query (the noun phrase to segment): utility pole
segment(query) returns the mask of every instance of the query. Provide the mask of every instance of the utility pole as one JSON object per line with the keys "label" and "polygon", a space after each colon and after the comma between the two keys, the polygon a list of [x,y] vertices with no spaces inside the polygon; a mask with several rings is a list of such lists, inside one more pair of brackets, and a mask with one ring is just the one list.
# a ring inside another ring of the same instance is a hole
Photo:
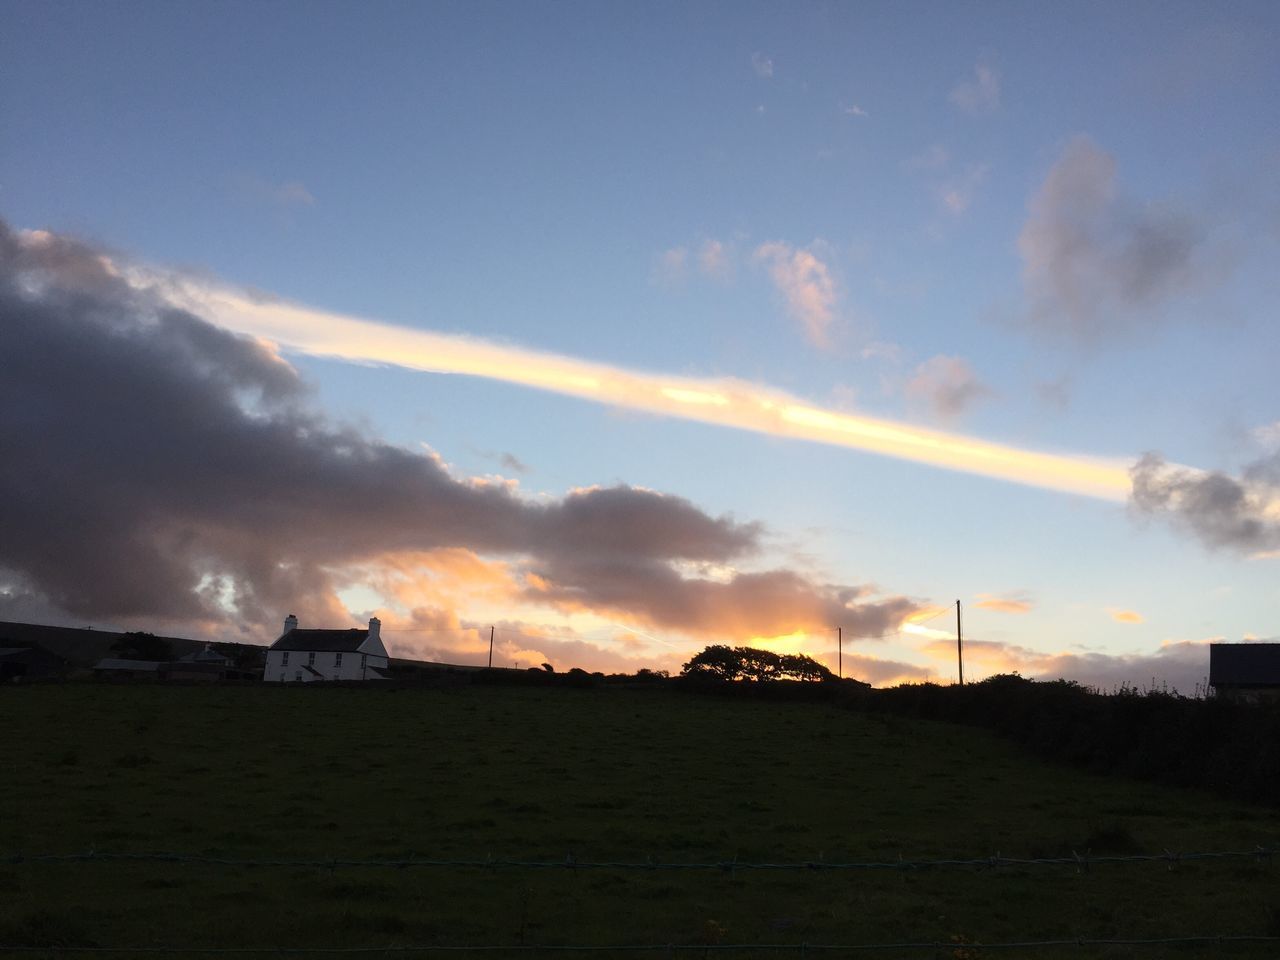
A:
{"label": "utility pole", "polygon": [[962,635],[961,628],[961,601],[957,598],[956,605],[957,654],[958,660],[958,667],[959,685],[963,686],[964,682],[963,667]]}
{"label": "utility pole", "polygon": [[839,679],[843,679],[842,659],[842,627],[838,627],[838,675]]}
{"label": "utility pole", "polygon": [[492,669],[493,655],[494,631],[494,626],[491,624],[489,651],[488,668]]}

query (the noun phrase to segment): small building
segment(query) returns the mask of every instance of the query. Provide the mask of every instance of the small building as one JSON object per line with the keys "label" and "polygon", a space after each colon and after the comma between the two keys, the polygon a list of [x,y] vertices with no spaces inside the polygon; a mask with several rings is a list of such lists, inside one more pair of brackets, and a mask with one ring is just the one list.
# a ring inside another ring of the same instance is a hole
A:
{"label": "small building", "polygon": [[180,663],[187,664],[196,664],[211,665],[223,668],[234,667],[234,661],[229,657],[213,648],[212,644],[206,642],[201,650],[197,650],[178,659]]}
{"label": "small building", "polygon": [[102,679],[131,680],[147,679],[152,680],[164,679],[167,662],[118,658],[103,658],[93,666],[94,676]]}
{"label": "small building", "polygon": [[14,681],[52,679],[64,676],[68,669],[66,661],[37,644],[15,644],[5,641],[0,641],[0,681]]}
{"label": "small building", "polygon": [[94,676],[99,679],[122,681],[148,680],[153,681],[214,682],[227,679],[249,679],[252,674],[241,674],[217,662],[202,662],[189,658],[165,661],[144,660],[121,658],[104,658],[94,665]]}
{"label": "small building", "polygon": [[1216,695],[1254,701],[1280,696],[1280,643],[1212,643],[1210,647],[1210,663],[1209,684]]}
{"label": "small building", "polygon": [[284,622],[284,633],[268,648],[263,680],[271,682],[355,681],[388,679],[389,656],[380,638],[380,622],[377,617],[371,618],[367,629],[301,629],[295,616],[291,613]]}

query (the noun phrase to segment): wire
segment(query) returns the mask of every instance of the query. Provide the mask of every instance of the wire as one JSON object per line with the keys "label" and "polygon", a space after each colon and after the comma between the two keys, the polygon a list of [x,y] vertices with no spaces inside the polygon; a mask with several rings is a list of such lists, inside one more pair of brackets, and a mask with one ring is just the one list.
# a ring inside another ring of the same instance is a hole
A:
{"label": "wire", "polygon": [[1093,856],[1089,854],[1040,858],[1005,857],[1000,855],[962,858],[840,862],[816,861],[757,862],[733,860],[698,862],[615,861],[577,860],[570,854],[561,860],[403,858],[235,858],[152,852],[95,852],[65,854],[9,855],[0,857],[0,863],[9,865],[32,864],[63,864],[93,862],[149,862],[259,867],[374,868],[478,868],[553,869],[635,871],[829,871],[852,870],[919,870],[945,868],[983,868],[1047,866],[1072,866],[1085,871],[1091,865],[1164,862],[1171,868],[1180,863],[1221,860],[1268,859],[1280,852],[1280,848],[1258,846],[1251,850]]}
{"label": "wire", "polygon": [[696,951],[724,953],[758,951],[797,953],[908,950],[963,950],[968,951],[1070,947],[1118,946],[1141,947],[1206,944],[1280,943],[1280,935],[1191,935],[1174,937],[1138,938],[1083,938],[978,942],[932,941],[878,942],[834,944],[788,943],[744,943],[722,944],[658,943],[595,945],[564,944],[400,945],[341,947],[286,947],[112,946],[62,946],[0,945],[0,953],[100,954],[115,953],[162,955],[182,954],[223,955],[275,954],[280,955],[341,955],[439,953],[620,953]]}

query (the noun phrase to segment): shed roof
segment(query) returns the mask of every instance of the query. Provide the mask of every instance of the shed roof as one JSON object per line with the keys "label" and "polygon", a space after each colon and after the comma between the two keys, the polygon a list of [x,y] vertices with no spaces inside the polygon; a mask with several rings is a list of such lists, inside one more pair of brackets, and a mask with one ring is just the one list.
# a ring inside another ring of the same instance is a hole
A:
{"label": "shed roof", "polygon": [[1216,643],[1210,645],[1210,684],[1217,686],[1280,686],[1280,643]]}
{"label": "shed roof", "polygon": [[295,628],[283,635],[272,644],[270,650],[289,651],[343,652],[354,652],[367,640],[369,633],[368,629],[358,629],[354,628],[346,630],[324,629],[303,629]]}
{"label": "shed roof", "polygon": [[97,662],[94,669],[101,670],[144,671],[153,672],[161,670],[166,664],[162,661],[147,661],[116,658],[105,658]]}

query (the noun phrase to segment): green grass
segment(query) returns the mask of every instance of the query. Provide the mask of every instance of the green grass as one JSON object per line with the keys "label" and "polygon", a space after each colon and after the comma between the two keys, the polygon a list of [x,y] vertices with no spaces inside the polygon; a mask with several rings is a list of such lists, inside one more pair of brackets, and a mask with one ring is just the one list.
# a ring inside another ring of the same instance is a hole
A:
{"label": "green grass", "polygon": [[[1188,791],[1095,776],[1029,759],[1012,746],[974,729],[852,713],[821,705],[751,702],[655,690],[476,688],[399,690],[277,687],[195,688],[65,685],[2,691],[0,715],[6,746],[0,805],[0,854],[160,851],[245,857],[402,857],[697,861],[912,859],[995,854],[1022,856],[1240,849],[1280,843],[1280,815]],[[826,942],[1280,933],[1279,864],[1234,861],[1166,866],[1162,864],[896,872],[797,873],[249,867],[113,863],[0,865],[0,943],[56,945],[350,946],[421,943]],[[1070,949],[1055,956],[1117,956],[1121,953]],[[1275,950],[1221,949],[1234,956],[1265,956]]]}

